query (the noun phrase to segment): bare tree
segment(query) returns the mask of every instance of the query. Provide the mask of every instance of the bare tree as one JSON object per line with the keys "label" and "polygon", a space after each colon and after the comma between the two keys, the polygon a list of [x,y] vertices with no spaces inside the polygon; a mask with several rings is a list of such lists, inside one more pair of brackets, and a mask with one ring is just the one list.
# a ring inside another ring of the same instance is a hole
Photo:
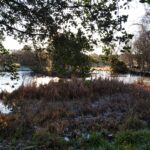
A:
{"label": "bare tree", "polygon": [[[149,70],[150,70],[150,32],[149,28],[144,24],[146,23],[144,23],[139,26],[141,26],[141,30],[140,30],[138,38],[137,38],[134,43],[135,53],[136,58],[135,56],[135,58],[139,66],[142,71]],[[150,19],[150,14],[149,16],[149,21]]]}

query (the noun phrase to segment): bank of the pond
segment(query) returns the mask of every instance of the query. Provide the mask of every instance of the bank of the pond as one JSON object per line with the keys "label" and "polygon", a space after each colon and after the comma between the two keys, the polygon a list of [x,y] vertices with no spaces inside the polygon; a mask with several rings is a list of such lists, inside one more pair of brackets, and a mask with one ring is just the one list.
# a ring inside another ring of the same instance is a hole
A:
{"label": "bank of the pond", "polygon": [[[26,67],[22,67],[18,69],[19,80],[11,80],[10,78],[10,74],[8,73],[3,73],[3,76],[0,76],[0,92],[4,91],[10,93],[17,89],[21,86],[23,85],[24,86],[32,85],[33,84],[37,86],[44,85],[48,84],[50,81],[58,82],[59,80],[59,78],[57,77],[41,76],[34,74],[32,70],[30,68]],[[149,88],[150,84],[150,78],[148,77],[143,77],[138,75],[126,74],[112,74],[108,69],[107,67],[106,70],[96,70],[91,72],[91,77],[87,77],[86,80],[92,80],[100,78],[105,80],[105,79],[121,81],[122,82],[130,84],[136,83],[148,86]],[[1,101],[1,105],[0,110],[1,113],[5,112],[4,109],[5,108],[7,113],[9,110]],[[69,80],[71,79],[67,79],[65,80]]]}
{"label": "bank of the pond", "polygon": [[[4,91],[11,92],[18,88],[22,85],[27,85],[35,83],[39,86],[41,84],[47,84],[51,81],[53,81],[58,82],[59,78],[58,77],[44,76],[38,75],[33,73],[33,72],[30,68],[26,67],[21,67],[20,69],[19,67],[17,74],[18,72],[18,80],[11,80],[10,75],[9,73],[3,73],[3,76],[0,76],[0,92]],[[86,80],[92,80],[100,78],[104,79],[108,79],[112,80],[113,79],[127,83],[131,84],[136,83],[140,81],[141,81],[146,84],[150,84],[150,79],[149,77],[145,77],[137,75],[130,74],[112,74],[111,71],[107,70],[95,70],[91,72],[91,76],[86,78]]]}
{"label": "bank of the pond", "polygon": [[[13,111],[9,114],[0,114],[0,146],[4,145],[9,146],[13,149],[36,149],[41,150],[46,149],[74,149],[98,149],[115,150],[118,146],[120,150],[130,150],[137,149],[140,147],[144,148],[148,150],[149,145],[148,140],[149,142],[150,112],[150,91],[131,84],[127,84],[114,80],[102,79],[86,81],[75,79],[70,81],[62,80],[58,82],[51,82],[45,85],[35,86],[34,84],[26,86],[22,86],[11,93],[1,93],[1,97],[8,106],[12,107]],[[9,149],[4,146],[3,146],[3,149]],[[135,138],[139,137],[138,140]]]}
{"label": "bank of the pond", "polygon": [[150,79],[150,72],[146,71],[140,71],[130,70],[129,72],[130,74],[144,77],[149,77]]}

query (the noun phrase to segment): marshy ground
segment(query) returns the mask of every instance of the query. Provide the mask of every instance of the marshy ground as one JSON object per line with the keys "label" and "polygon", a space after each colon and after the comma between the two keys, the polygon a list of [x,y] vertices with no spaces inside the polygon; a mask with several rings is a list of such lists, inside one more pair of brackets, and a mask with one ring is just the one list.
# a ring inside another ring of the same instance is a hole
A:
{"label": "marshy ground", "polygon": [[51,82],[47,85],[42,85],[38,87],[34,84],[26,86],[22,86],[10,94],[8,93],[1,93],[1,99],[13,109],[12,113],[8,114],[0,114],[0,145],[4,150],[9,148],[17,150],[22,149],[37,149],[41,150],[48,149],[74,149],[117,150],[149,150],[150,144],[150,129],[149,131],[150,123],[150,92],[148,87],[138,86],[140,85],[126,84],[113,80],[104,80],[100,79],[91,81],[87,81],[74,79],[70,81],[61,80],[58,82]]}

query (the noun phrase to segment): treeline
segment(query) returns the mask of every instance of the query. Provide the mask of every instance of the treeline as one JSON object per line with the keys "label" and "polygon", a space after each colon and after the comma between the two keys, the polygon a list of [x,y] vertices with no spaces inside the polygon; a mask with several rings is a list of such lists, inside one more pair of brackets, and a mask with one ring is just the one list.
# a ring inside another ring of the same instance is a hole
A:
{"label": "treeline", "polygon": [[36,73],[48,74],[51,69],[51,63],[50,58],[47,52],[42,49],[32,50],[33,49],[29,46],[25,45],[22,50],[15,51],[11,54],[14,59],[14,61],[15,63],[20,65],[21,66],[25,66],[30,68]]}

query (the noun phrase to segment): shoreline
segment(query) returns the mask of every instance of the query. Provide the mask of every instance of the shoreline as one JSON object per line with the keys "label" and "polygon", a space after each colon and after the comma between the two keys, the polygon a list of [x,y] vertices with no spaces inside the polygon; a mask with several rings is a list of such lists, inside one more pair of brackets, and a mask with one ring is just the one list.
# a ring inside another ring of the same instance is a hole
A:
{"label": "shoreline", "polygon": [[3,93],[0,98],[14,110],[9,114],[0,114],[0,124],[1,128],[0,137],[4,140],[0,141],[0,146],[2,145],[4,150],[5,145],[9,147],[9,143],[13,144],[15,150],[17,146],[21,149],[25,148],[29,150],[33,148],[37,148],[37,150],[41,150],[40,146],[46,145],[50,148],[58,150],[62,149],[63,150],[68,149],[72,147],[73,150],[78,149],[87,149],[93,147],[98,148],[94,146],[102,146],[102,142],[96,142],[102,140],[112,147],[125,146],[120,143],[116,144],[116,139],[118,139],[119,133],[125,136],[124,134],[134,134],[142,138],[147,138],[147,134],[150,135],[148,127],[150,122],[149,118],[150,110],[149,111],[150,104],[149,100],[150,96],[150,91],[134,85],[125,84],[118,81],[103,80],[99,79],[94,81],[82,81],[75,79],[69,82],[52,82],[47,85],[37,87],[33,85],[27,86],[23,86],[11,93]]}

